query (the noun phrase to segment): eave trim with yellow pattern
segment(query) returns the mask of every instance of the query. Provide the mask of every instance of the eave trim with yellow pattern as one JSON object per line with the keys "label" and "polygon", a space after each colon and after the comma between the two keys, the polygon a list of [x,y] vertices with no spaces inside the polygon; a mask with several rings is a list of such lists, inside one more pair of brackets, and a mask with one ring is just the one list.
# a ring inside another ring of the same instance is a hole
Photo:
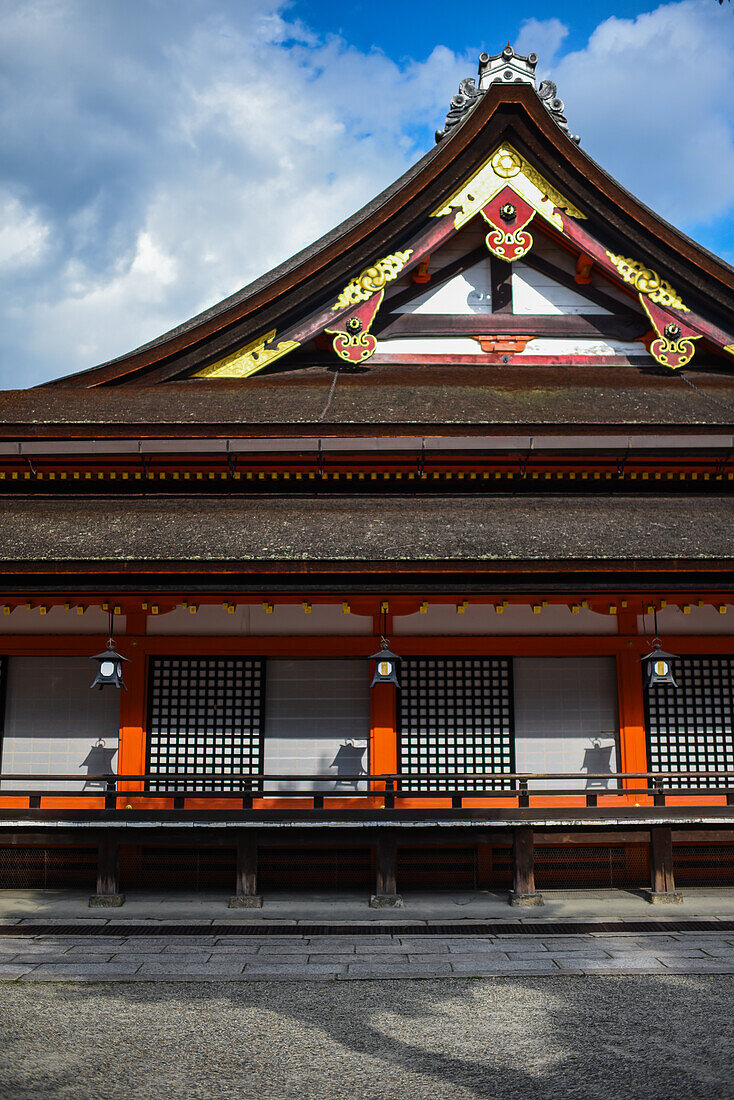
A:
{"label": "eave trim with yellow pattern", "polygon": [[559,231],[563,231],[563,220],[557,209],[574,218],[585,219],[585,215],[548,182],[537,170],[508,143],[503,143],[468,181],[459,188],[446,203],[432,213],[431,217],[441,217],[453,214],[455,229],[460,228],[486,206],[501,189],[509,184],[532,208]]}
{"label": "eave trim with yellow pattern", "polygon": [[246,378],[262,369],[269,364],[299,346],[299,342],[294,340],[279,341],[275,346],[270,346],[276,337],[276,330],[274,329],[265,335],[257,338],[237,351],[195,373],[193,377],[206,378]]}

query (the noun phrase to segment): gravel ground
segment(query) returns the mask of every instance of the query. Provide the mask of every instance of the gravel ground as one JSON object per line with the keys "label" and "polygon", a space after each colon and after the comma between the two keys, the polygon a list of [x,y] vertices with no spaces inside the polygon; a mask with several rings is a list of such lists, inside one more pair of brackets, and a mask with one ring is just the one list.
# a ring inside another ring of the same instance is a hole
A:
{"label": "gravel ground", "polygon": [[734,1099],[732,1005],[734,1001],[734,975],[499,978],[495,979],[269,983],[19,984],[0,986],[0,1098],[34,1100],[40,1097],[106,1100],[255,1098],[262,1100],[328,1100],[357,1097],[361,1100],[522,1100],[612,1097],[616,1100]]}

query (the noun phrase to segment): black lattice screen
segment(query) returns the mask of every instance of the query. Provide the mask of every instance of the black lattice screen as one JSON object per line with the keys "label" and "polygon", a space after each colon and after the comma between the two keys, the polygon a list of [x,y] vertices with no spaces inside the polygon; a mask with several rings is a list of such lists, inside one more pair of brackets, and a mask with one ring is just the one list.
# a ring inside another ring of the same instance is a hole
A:
{"label": "black lattice screen", "polygon": [[[226,790],[239,789],[242,783],[227,781],[227,775],[256,774],[262,771],[262,727],[264,662],[259,659],[232,657],[166,657],[152,659],[150,672],[147,770],[151,775],[169,773],[182,774],[197,772],[217,773],[217,789]],[[150,781],[150,790],[163,791],[175,788],[175,780]],[[187,789],[200,791],[206,784],[191,784]]]}
{"label": "black lattice screen", "polygon": [[[681,771],[734,770],[734,658],[723,656],[680,657],[673,660],[673,674],[678,687],[664,686],[646,687],[646,713],[649,765],[650,772]],[[701,780],[701,785],[719,785],[717,780]]]}
{"label": "black lattice screen", "polygon": [[[513,687],[510,660],[501,658],[405,658],[400,665],[401,688],[399,699],[399,770],[403,773],[512,773],[514,769]],[[504,788],[508,784],[499,779],[487,783],[467,781],[453,785],[458,790],[477,790],[485,787]],[[428,790],[447,786],[444,781],[412,780],[413,788]]]}

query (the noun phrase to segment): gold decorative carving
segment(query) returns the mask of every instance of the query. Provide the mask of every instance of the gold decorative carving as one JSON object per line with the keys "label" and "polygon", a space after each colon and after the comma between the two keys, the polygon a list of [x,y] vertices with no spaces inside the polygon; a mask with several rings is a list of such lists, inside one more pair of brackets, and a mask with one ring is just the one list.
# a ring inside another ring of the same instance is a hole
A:
{"label": "gold decorative carving", "polygon": [[276,330],[274,329],[266,335],[258,338],[229,356],[197,372],[193,377],[218,378],[245,378],[255,373],[293,349],[299,346],[299,342],[292,340],[281,341],[274,347],[266,347],[276,337]]}
{"label": "gold decorative carving", "polygon": [[432,216],[439,217],[453,214],[455,227],[460,228],[485,206],[511,180],[511,187],[534,208],[533,209],[559,230],[563,230],[562,214],[579,219],[585,219],[585,215],[548,182],[537,170],[508,143],[502,143],[472,178],[454,193],[445,204],[433,212]]}
{"label": "gold decorative carving", "polygon": [[683,367],[692,359],[696,349],[694,342],[701,338],[700,334],[682,319],[671,313],[665,308],[639,293],[639,299],[653,326],[657,339],[652,339],[647,346],[650,353],[657,362],[673,370]]}
{"label": "gold decorative carving", "polygon": [[522,159],[512,148],[501,148],[492,157],[490,163],[496,175],[505,179],[510,178],[517,175],[522,170]]}
{"label": "gold decorative carving", "polygon": [[394,280],[402,270],[414,250],[409,249],[404,251],[398,251],[380,260],[374,265],[367,268],[356,278],[352,280],[342,292],[332,308],[334,310],[343,309],[367,300],[374,294],[384,289],[386,283]]}
{"label": "gold decorative carving", "polygon": [[652,269],[635,260],[616,255],[606,249],[606,253],[625,282],[635,287],[638,292],[647,296],[653,302],[661,306],[677,309],[682,312],[690,312],[689,308],[685,305],[675,290]]}
{"label": "gold decorative carving", "polygon": [[701,338],[696,336],[691,339],[680,339],[675,331],[665,331],[672,326],[666,326],[663,336],[651,342],[650,347],[650,353],[656,361],[674,370],[686,365],[694,355],[695,349],[692,339]]}
{"label": "gold decorative carving", "polygon": [[730,344],[723,347],[724,351],[729,353],[734,356],[734,344]]}

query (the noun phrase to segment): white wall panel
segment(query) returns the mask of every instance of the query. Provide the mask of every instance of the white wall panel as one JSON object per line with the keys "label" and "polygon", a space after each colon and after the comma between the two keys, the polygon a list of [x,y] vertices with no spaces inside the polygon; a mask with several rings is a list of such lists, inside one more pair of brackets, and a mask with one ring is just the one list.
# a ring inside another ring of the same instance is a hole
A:
{"label": "white wall panel", "polygon": [[491,313],[491,270],[489,257],[435,288],[430,288],[418,297],[396,309],[394,313],[419,314],[464,315]]}
{"label": "white wall panel", "polygon": [[[120,691],[111,687],[92,691],[90,687],[95,675],[95,664],[87,657],[39,656],[9,657],[4,730],[0,763],[2,772],[26,774],[60,773],[80,775],[79,781],[58,784],[57,789],[80,790],[84,787],[84,775],[118,770],[116,758],[119,728]],[[44,784],[24,783],[20,785],[41,789]],[[3,790],[12,789],[7,783]]]}
{"label": "white wall panel", "polygon": [[[61,606],[51,606],[45,615],[37,608],[28,610],[24,607],[14,608],[10,614],[0,614],[0,634],[103,634],[107,635],[109,627],[109,614],[100,607],[90,607],[81,614],[77,613],[75,608],[65,609]],[[124,615],[115,615],[114,630],[121,635],[126,631],[126,619]]]}
{"label": "white wall panel", "polygon": [[[548,238],[539,233],[533,233],[534,241],[532,253],[553,264],[570,275],[574,275],[576,270],[576,257],[565,250],[560,248]],[[616,299],[628,309],[633,306],[636,296],[627,294],[612,282],[596,268],[592,268],[592,285],[603,291],[608,297]],[[583,295],[583,286],[579,285],[579,294]]]}
{"label": "white wall panel", "polygon": [[538,337],[529,341],[521,355],[532,356],[546,355],[550,356],[569,355],[601,356],[647,357],[648,353],[643,343],[639,341],[620,341],[601,338],[574,338]]}
{"label": "white wall panel", "polygon": [[427,612],[394,617],[393,634],[398,635],[562,635],[589,634],[608,635],[617,633],[617,615],[601,614],[582,608],[575,615],[566,605],[550,605],[533,614],[531,606],[511,604],[499,615],[490,604],[470,604],[462,614],[457,613],[455,604],[429,604]]}
{"label": "white wall panel", "polygon": [[[708,605],[701,607],[692,605],[689,613],[684,613],[679,607],[669,606],[658,611],[658,631],[663,638],[666,634],[679,635],[701,634],[706,635],[725,635],[734,634],[734,605],[725,605],[728,611],[722,615],[716,606]],[[654,631],[654,618],[652,614],[638,616],[637,623],[638,633],[652,638]]]}
{"label": "white wall panel", "polygon": [[317,783],[283,781],[276,789],[289,789],[334,791],[354,789],[353,785],[339,785],[338,778],[339,771],[351,770],[350,760],[358,771],[360,762],[365,771],[369,771],[370,693],[370,663],[363,659],[337,659],[333,660],[269,660],[266,665],[264,755],[266,773],[333,775],[333,779]]}
{"label": "white wall panel", "polygon": [[613,657],[543,657],[539,658],[516,658],[513,662],[515,712],[515,755],[517,772],[559,772],[580,773],[578,781],[542,781],[532,785],[535,789],[568,786],[595,790],[604,789],[605,783],[586,779],[582,773],[615,771],[617,767],[618,709],[616,662]]}
{"label": "white wall panel", "polygon": [[545,275],[520,262],[513,265],[512,278],[513,306],[515,314],[553,315],[604,314],[609,315],[610,311],[584,297],[581,288],[578,293],[571,290]]}
{"label": "white wall panel", "polygon": [[467,337],[407,337],[393,339],[377,340],[377,354],[454,355],[483,355],[479,342]]}
{"label": "white wall panel", "polygon": [[200,606],[195,614],[181,607],[162,615],[148,616],[147,634],[178,636],[185,635],[255,636],[312,635],[371,635],[373,625],[371,617],[344,613],[341,604],[331,605],[313,604],[310,614],[305,612],[300,604],[275,604],[271,613],[267,613],[262,604],[238,605],[233,613],[228,613],[221,604]]}

